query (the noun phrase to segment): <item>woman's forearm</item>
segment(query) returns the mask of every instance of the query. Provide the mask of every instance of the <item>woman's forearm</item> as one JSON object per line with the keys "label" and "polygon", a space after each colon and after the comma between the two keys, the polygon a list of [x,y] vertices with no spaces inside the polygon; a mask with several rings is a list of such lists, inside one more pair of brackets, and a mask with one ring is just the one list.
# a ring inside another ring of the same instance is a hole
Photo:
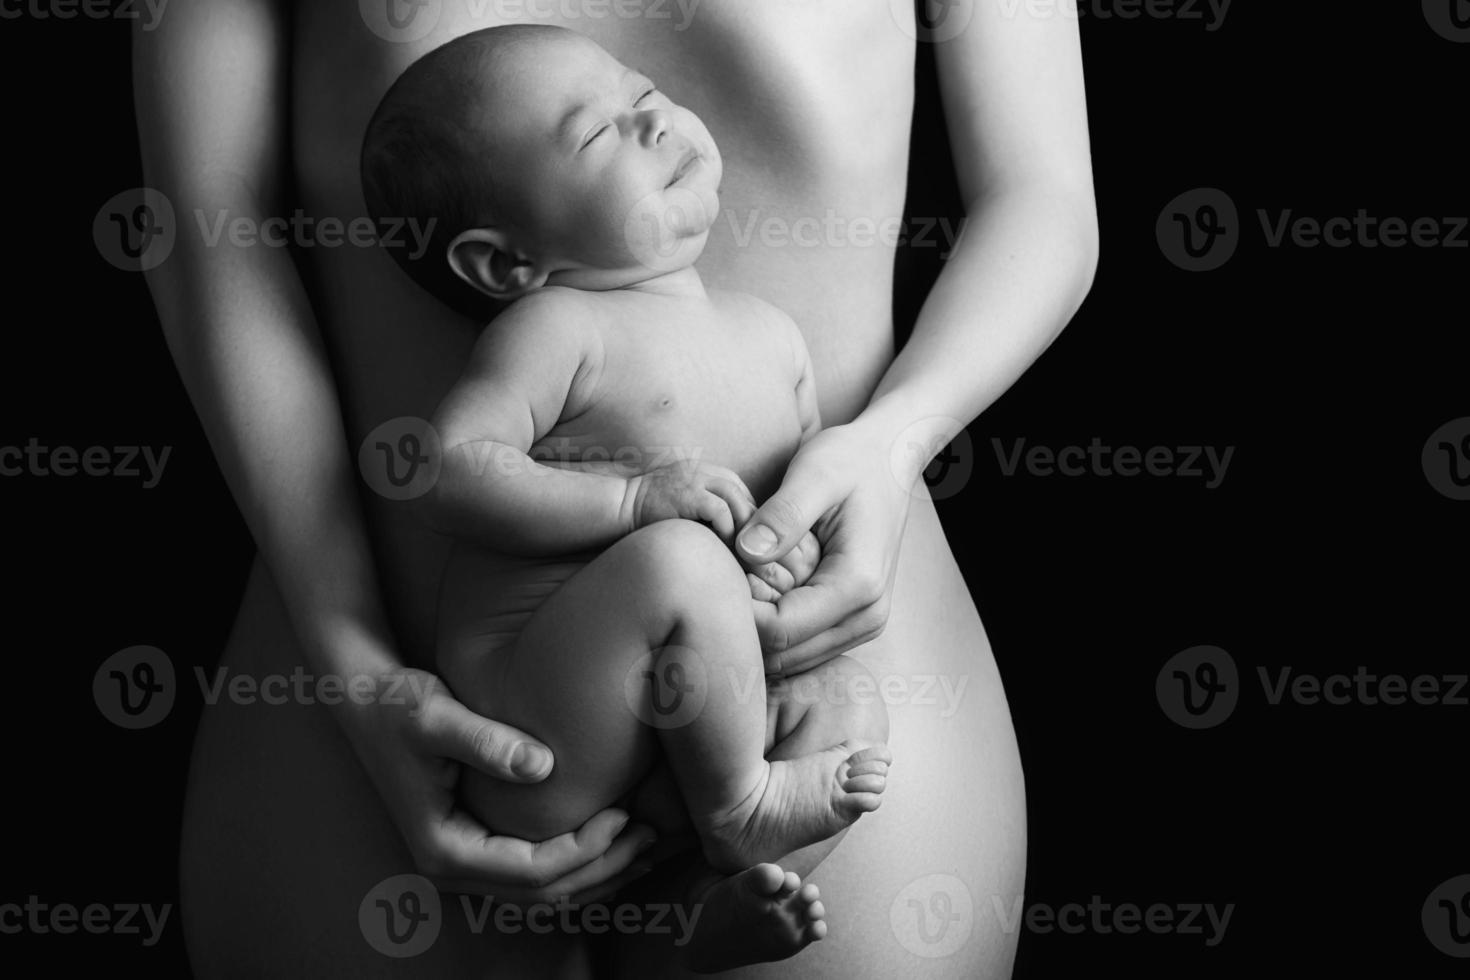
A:
{"label": "woman's forearm", "polygon": [[906,446],[923,447],[907,455],[915,478],[933,455],[971,421],[998,399],[1045,350],[1076,312],[1091,285],[1098,249],[1095,211],[1090,186],[1061,191],[1039,180],[1035,185],[995,191],[973,203],[967,215],[965,229],[923,307],[910,338],[880,382],[859,420],[888,444],[901,437]]}
{"label": "woman's forearm", "polygon": [[[276,249],[234,250],[224,245],[208,250],[182,245],[149,279],[170,349],[227,483],[279,591],[313,668],[319,671],[372,671],[390,645],[372,558],[365,531],[334,382],[300,280],[287,255]],[[251,204],[237,197],[229,202],[235,212]],[[187,191],[175,200],[187,207],[194,203]],[[362,657],[369,662],[348,664],[347,657]]]}
{"label": "woman's forearm", "polygon": [[197,213],[255,220],[285,213],[286,32],[289,12],[270,0],[196,0],[152,32],[134,32],[135,91],[146,181],[171,201],[180,228],[169,259],[146,274],[169,346],[221,469],[288,610],[315,671],[369,672],[392,660],[392,648],[360,509],[333,378],[302,281],[289,254],[284,249],[238,245],[223,237],[212,244],[194,232]]}

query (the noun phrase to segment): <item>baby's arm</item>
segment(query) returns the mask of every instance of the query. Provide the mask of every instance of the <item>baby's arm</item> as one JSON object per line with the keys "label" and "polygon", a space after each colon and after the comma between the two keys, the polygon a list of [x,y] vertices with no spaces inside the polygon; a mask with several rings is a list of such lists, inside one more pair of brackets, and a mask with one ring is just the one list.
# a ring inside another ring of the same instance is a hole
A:
{"label": "baby's arm", "polygon": [[604,547],[629,529],[627,481],[614,475],[543,465],[527,455],[531,447],[565,416],[581,411],[602,357],[595,324],[580,305],[554,297],[533,297],[511,306],[479,337],[464,373],[436,411],[433,423],[442,444],[442,467],[437,483],[421,502],[426,520],[439,531],[509,552],[523,554],[561,554]]}

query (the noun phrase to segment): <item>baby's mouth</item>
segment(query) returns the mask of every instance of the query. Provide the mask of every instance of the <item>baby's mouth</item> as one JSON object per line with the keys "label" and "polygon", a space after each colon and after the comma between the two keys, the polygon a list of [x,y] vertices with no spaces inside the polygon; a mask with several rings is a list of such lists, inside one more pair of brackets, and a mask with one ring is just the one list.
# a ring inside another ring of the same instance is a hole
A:
{"label": "baby's mouth", "polygon": [[695,149],[691,148],[682,156],[669,181],[667,187],[671,187],[678,183],[702,161],[702,155]]}

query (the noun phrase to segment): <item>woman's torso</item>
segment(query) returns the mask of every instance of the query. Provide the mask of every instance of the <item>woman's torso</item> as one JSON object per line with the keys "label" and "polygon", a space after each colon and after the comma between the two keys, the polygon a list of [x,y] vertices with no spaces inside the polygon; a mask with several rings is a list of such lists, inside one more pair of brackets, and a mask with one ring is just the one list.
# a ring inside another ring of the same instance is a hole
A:
{"label": "woman's torso", "polygon": [[[454,36],[518,19],[558,23],[587,34],[700,115],[720,144],[726,163],[719,220],[698,267],[709,286],[756,294],[788,312],[802,329],[813,358],[823,419],[828,425],[849,420],[860,411],[892,357],[893,234],[904,204],[913,95],[914,45],[885,0],[705,0],[696,4],[665,0],[585,4],[572,0],[433,0],[413,8],[402,0],[336,0],[298,5],[295,11],[292,139],[298,196],[308,215],[350,220],[363,214],[357,164],[364,124],[389,85],[414,59]],[[479,327],[429,300],[377,249],[347,246],[306,250],[307,270],[320,324],[333,355],[353,446],[379,424],[402,415],[428,418],[458,374]],[[366,497],[385,587],[409,657],[425,663],[431,646],[435,589],[449,542],[428,533],[400,506],[369,492]],[[502,16],[546,10],[557,17]]]}

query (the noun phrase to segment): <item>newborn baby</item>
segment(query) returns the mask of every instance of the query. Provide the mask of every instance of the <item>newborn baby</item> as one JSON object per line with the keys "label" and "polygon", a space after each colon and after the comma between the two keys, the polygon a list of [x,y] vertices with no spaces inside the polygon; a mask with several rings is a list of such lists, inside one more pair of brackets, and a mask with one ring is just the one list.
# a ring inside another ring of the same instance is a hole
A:
{"label": "newborn baby", "polygon": [[[482,332],[463,375],[432,419],[444,450],[440,479],[422,503],[433,526],[460,539],[445,571],[439,614],[438,669],[467,706],[542,739],[555,752],[555,771],[536,785],[511,784],[465,770],[460,789],[466,806],[494,831],[534,841],[566,833],[615,802],[665,827],[690,821],[711,867],[733,875],[697,895],[707,922],[701,969],[790,956],[826,931],[815,887],[771,862],[839,833],[880,803],[889,764],[883,706],[836,696],[770,710],[752,607],[806,581],[820,556],[813,536],[781,563],[744,570],[729,546],[735,533],[778,484],[796,448],[820,429],[811,366],[801,334],[788,316],[753,296],[707,290],[694,268],[719,208],[722,157],[703,123],[587,38],[560,28],[516,26],[481,31],[452,41],[412,65],[388,92],[369,126],[363,149],[363,184],[372,216],[434,220],[434,237],[422,262],[394,253],[413,278],[453,304],[467,291],[511,304]],[[832,733],[816,750],[791,758],[778,743],[797,729]],[[863,669],[841,656],[819,669],[838,682]]]}

